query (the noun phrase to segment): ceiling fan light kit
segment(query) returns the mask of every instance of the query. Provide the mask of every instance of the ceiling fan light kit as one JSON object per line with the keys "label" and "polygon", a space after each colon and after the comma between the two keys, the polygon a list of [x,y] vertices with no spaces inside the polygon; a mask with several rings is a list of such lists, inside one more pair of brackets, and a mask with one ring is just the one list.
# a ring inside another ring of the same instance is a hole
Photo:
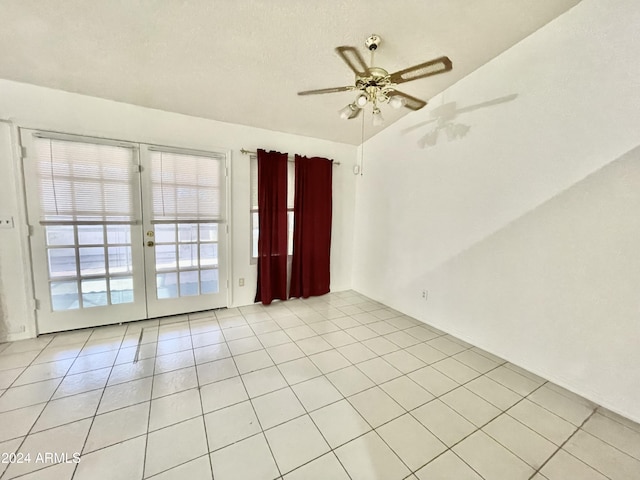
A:
{"label": "ceiling fan light kit", "polygon": [[357,95],[354,101],[338,111],[340,118],[347,120],[356,118],[368,104],[372,104],[373,120],[374,126],[381,126],[384,122],[379,105],[388,104],[393,108],[400,108],[404,107],[414,111],[422,108],[428,103],[395,89],[398,84],[447,72],[452,70],[452,62],[448,57],[444,56],[389,74],[387,70],[374,66],[374,53],[381,44],[381,38],[374,34],[365,40],[365,46],[371,53],[371,66],[368,66],[356,48],[348,46],[341,46],[336,48],[336,52],[355,74],[355,80],[354,85],[348,86],[298,92],[300,96],[350,91],[356,91]]}

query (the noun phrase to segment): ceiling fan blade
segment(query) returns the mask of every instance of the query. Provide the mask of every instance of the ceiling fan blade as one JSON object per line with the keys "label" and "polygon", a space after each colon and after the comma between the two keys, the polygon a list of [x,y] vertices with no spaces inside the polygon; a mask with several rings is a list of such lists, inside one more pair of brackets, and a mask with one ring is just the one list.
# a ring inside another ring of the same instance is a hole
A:
{"label": "ceiling fan blade", "polygon": [[348,46],[340,46],[335,49],[338,54],[357,76],[364,77],[370,76],[369,68],[356,48]]}
{"label": "ceiling fan blade", "polygon": [[333,93],[347,91],[354,89],[350,86],[346,86],[344,87],[340,87],[321,89],[313,90],[298,92],[298,95],[302,96],[305,95],[311,95],[320,94]]}
{"label": "ceiling fan blade", "polygon": [[428,104],[424,101],[400,91],[394,90],[389,93],[389,98],[394,96],[401,97],[404,101],[404,106],[409,109],[414,111],[422,108]]}
{"label": "ceiling fan blade", "polygon": [[444,56],[430,61],[407,68],[394,73],[389,76],[392,83],[398,84],[438,74],[452,70],[452,62],[448,57]]}

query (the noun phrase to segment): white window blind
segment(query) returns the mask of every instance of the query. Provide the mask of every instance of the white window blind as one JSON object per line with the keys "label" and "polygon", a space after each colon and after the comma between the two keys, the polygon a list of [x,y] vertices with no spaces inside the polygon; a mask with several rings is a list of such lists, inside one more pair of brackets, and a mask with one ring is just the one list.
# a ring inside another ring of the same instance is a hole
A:
{"label": "white window blind", "polygon": [[138,194],[138,176],[137,160],[133,147],[65,140],[34,136],[39,181],[38,185],[41,204],[41,224],[71,222],[136,223],[140,216],[134,200]]}
{"label": "white window blind", "polygon": [[204,156],[163,151],[151,151],[152,170],[152,223],[160,223],[170,221],[182,221],[217,222],[223,220],[224,212],[222,197],[222,189],[224,185],[224,176],[223,172],[225,156],[221,155]]}
{"label": "white window blind", "polygon": [[[250,171],[251,179],[250,177],[251,189],[251,210],[258,210],[258,168],[257,155],[250,155]],[[287,194],[287,207],[290,211],[294,208],[295,192],[295,163],[289,160],[287,175],[288,175],[287,184],[288,189]]]}

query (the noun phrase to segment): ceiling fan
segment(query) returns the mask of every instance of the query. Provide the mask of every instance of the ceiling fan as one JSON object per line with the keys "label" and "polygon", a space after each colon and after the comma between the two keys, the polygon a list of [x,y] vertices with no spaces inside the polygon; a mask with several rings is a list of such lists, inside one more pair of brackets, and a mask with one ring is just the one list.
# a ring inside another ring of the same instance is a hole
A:
{"label": "ceiling fan", "polygon": [[389,74],[385,69],[374,66],[374,54],[381,42],[381,38],[374,34],[366,40],[365,45],[371,53],[371,66],[368,66],[356,48],[351,46],[341,46],[336,48],[336,52],[355,74],[355,84],[349,86],[312,90],[297,92],[300,96],[350,91],[358,92],[355,100],[339,111],[340,117],[344,119],[352,119],[357,117],[365,106],[370,103],[373,105],[373,125],[382,125],[383,120],[379,105],[386,102],[394,108],[399,108],[403,106],[411,110],[419,110],[428,103],[395,89],[397,85],[407,82],[447,72],[452,70],[452,62],[448,57],[444,56]]}

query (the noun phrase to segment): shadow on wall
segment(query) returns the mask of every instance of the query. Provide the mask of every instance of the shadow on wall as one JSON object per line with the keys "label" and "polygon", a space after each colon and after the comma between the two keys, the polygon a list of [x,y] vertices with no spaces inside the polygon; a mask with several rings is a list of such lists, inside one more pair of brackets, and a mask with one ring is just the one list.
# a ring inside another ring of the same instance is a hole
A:
{"label": "shadow on wall", "polygon": [[413,131],[435,123],[417,142],[418,147],[422,149],[436,145],[439,139],[443,138],[442,133],[448,141],[454,141],[463,138],[467,135],[471,128],[470,126],[456,121],[460,115],[466,113],[483,108],[489,107],[512,101],[519,95],[513,94],[506,96],[469,106],[458,108],[455,101],[444,104],[433,109],[430,113],[433,118],[402,130],[402,134],[407,134]]}

